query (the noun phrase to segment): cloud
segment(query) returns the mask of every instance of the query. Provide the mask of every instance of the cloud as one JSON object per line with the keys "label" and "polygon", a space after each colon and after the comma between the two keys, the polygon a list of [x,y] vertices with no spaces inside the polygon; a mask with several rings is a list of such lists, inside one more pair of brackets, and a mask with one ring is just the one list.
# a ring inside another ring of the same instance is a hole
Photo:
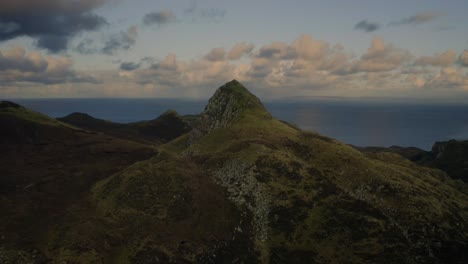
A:
{"label": "cloud", "polygon": [[446,67],[452,65],[456,60],[456,52],[450,49],[443,53],[437,54],[436,54],[432,56],[423,56],[416,60],[415,65],[426,66],[433,66]]}
{"label": "cloud", "polygon": [[374,37],[372,41],[371,45],[365,53],[361,56],[360,60],[354,62],[351,66],[349,73],[364,72],[369,72],[390,71],[396,69],[404,64],[403,63],[410,59],[410,54],[403,50],[396,48],[391,45],[386,44],[383,39],[378,37]]}
{"label": "cloud", "polygon": [[468,67],[468,50],[464,50],[461,55],[460,55],[458,59],[458,63],[463,66]]}
{"label": "cloud", "polygon": [[458,89],[468,91],[468,76],[458,69],[454,67],[445,67],[440,70],[440,72],[431,78],[426,82],[425,87],[429,89]]}
{"label": "cloud", "polygon": [[66,49],[71,38],[82,32],[96,30],[107,23],[104,18],[92,13],[93,10],[106,2],[103,0],[78,0],[74,1],[64,0],[44,0],[36,1],[18,0],[16,1],[4,1],[0,2],[0,41],[4,41],[20,37],[27,36],[35,39],[38,47],[46,49],[51,52],[59,52]]}
{"label": "cloud", "polygon": [[19,30],[22,27],[17,23],[11,22],[1,23],[0,21],[0,34],[7,34],[12,33]]}
{"label": "cloud", "polygon": [[189,6],[184,11],[185,15],[191,15],[193,16],[192,20],[195,21],[197,17],[198,18],[214,21],[218,21],[225,17],[227,13],[227,9],[213,8],[206,8],[198,9],[198,5],[196,0],[192,0],[194,1],[191,1]]}
{"label": "cloud", "polygon": [[186,14],[190,14],[195,12],[197,8],[197,2],[196,0],[192,0],[190,3],[190,6],[189,4],[188,8],[185,9],[184,13]]}
{"label": "cloud", "polygon": [[73,62],[70,58],[64,57],[48,57],[44,56],[39,52],[30,52],[29,55],[23,47],[15,46],[8,50],[4,51],[0,51],[0,86],[4,86],[10,84],[26,82],[30,83],[53,84],[71,82],[79,82],[98,83],[97,79],[89,75],[81,74],[77,72],[72,68]]}
{"label": "cloud", "polygon": [[378,30],[380,27],[380,25],[376,23],[372,22],[368,22],[367,20],[362,20],[354,26],[354,29],[359,30],[361,30],[367,32],[372,32]]}
{"label": "cloud", "polygon": [[126,71],[132,71],[137,69],[140,68],[141,65],[139,63],[129,62],[124,62],[120,64],[120,69]]}
{"label": "cloud", "polygon": [[227,10],[223,9],[214,8],[210,8],[208,9],[204,9],[200,10],[200,15],[201,17],[211,19],[216,21],[222,18],[224,18],[227,13]]}
{"label": "cloud", "polygon": [[136,26],[130,26],[126,31],[122,31],[118,34],[113,36],[108,40],[106,42],[102,50],[103,54],[111,55],[120,50],[127,50],[131,48],[136,42],[136,40],[138,36],[138,30]]}
{"label": "cloud", "polygon": [[236,60],[240,59],[243,55],[250,54],[254,48],[255,46],[252,44],[242,43],[238,43],[229,51],[228,55],[228,59],[232,60]]}
{"label": "cloud", "polygon": [[46,70],[48,65],[47,61],[40,53],[36,52],[26,55],[26,52],[24,48],[16,46],[6,51],[0,52],[0,71],[14,70],[26,72],[41,72]]}
{"label": "cloud", "polygon": [[443,95],[452,96],[468,92],[468,77],[466,69],[460,66],[468,53],[460,54],[458,62],[453,62],[453,54],[450,50],[430,56],[417,57],[402,49],[386,42],[380,37],[373,38],[367,50],[359,56],[353,55],[341,44],[333,44],[304,34],[291,42],[272,42],[256,48],[252,44],[240,43],[229,50],[221,47],[211,49],[202,56],[187,60],[182,60],[170,52],[164,59],[143,58],[139,60],[118,62],[118,69],[99,72],[99,79],[102,83],[96,84],[97,80],[93,75],[74,70],[71,59],[63,57],[48,57],[36,52],[27,53],[19,48],[4,51],[0,58],[0,82],[3,86],[0,90],[0,96],[8,89],[10,97],[14,90],[12,86],[18,87],[26,82],[47,88],[52,82],[54,95],[59,91],[61,96],[76,95],[79,88],[82,96],[122,96],[139,97],[143,96],[172,97],[209,97],[215,88],[232,79],[238,79],[257,94],[267,98],[278,98],[284,96],[378,96],[410,95],[415,96]]}
{"label": "cloud", "polygon": [[441,16],[441,13],[427,12],[425,13],[421,13],[401,19],[400,21],[391,22],[389,25],[394,25],[392,26],[401,25],[416,25],[426,23],[432,21]]}
{"label": "cloud", "polygon": [[151,25],[155,24],[160,25],[167,24],[175,21],[176,20],[176,16],[174,15],[172,11],[157,11],[159,12],[154,12],[146,14],[143,18],[143,24],[146,25]]}
{"label": "cloud", "polygon": [[209,53],[205,55],[205,59],[209,60],[210,61],[222,61],[224,60],[226,56],[226,50],[225,52],[224,48],[213,48]]}
{"label": "cloud", "polygon": [[74,50],[79,53],[82,54],[91,54],[96,53],[99,51],[94,47],[92,47],[94,43],[94,40],[89,38],[86,38],[84,39],[78,43]]}
{"label": "cloud", "polygon": [[294,56],[292,48],[287,45],[289,44],[282,42],[272,42],[271,44],[261,47],[256,55],[257,58],[272,59],[286,59],[291,58]]}

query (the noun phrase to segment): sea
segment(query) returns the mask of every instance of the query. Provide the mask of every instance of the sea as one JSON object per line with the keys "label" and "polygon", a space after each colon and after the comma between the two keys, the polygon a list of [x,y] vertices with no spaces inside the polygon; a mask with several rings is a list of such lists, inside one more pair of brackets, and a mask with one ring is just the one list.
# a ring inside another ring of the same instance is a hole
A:
{"label": "sea", "polygon": [[[263,102],[265,106],[274,117],[294,124],[303,129],[317,132],[323,135],[337,139],[345,143],[363,147],[368,146],[388,147],[394,145],[407,147],[412,146],[426,150],[430,150],[434,142],[452,139],[464,140],[468,138],[468,103],[450,103],[402,102],[362,100],[330,99],[310,99],[306,100],[279,100]],[[184,115],[201,113],[208,100],[162,99],[146,99],[8,99],[26,107],[53,117],[62,117],[74,112],[88,113],[94,117],[121,123],[126,123],[153,119],[170,108]]]}

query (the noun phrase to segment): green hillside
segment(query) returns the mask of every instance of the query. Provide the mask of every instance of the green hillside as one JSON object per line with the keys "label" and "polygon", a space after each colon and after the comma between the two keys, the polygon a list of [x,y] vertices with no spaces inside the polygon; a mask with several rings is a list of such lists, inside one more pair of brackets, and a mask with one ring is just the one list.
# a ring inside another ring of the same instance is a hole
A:
{"label": "green hillside", "polygon": [[87,198],[71,207],[67,215],[50,228],[43,246],[51,258],[69,263],[466,263],[468,259],[468,192],[466,186],[453,181],[443,171],[419,166],[395,154],[381,153],[366,155],[351,147],[313,132],[302,131],[275,119],[266,111],[259,100],[237,81],[232,81],[218,89],[195,124],[192,131],[160,147],[158,155],[148,160],[139,162],[97,183]]}

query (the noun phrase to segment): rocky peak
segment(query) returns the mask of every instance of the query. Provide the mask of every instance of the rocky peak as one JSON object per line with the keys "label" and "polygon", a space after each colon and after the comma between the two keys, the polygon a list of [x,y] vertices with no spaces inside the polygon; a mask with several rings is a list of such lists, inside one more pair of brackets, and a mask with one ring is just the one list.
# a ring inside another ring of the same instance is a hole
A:
{"label": "rocky peak", "polygon": [[245,88],[241,83],[236,80],[233,80],[225,84],[216,90],[214,94],[210,99],[203,113],[203,114],[208,120],[209,129],[213,129],[226,126],[233,120],[241,114],[248,110],[260,111],[262,113],[269,115],[259,99]]}

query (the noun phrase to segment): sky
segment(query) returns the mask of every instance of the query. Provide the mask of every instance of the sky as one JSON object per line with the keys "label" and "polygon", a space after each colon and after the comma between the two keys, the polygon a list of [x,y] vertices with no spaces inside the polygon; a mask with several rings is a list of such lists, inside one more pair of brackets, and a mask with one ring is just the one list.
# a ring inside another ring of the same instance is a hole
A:
{"label": "sky", "polygon": [[230,1],[218,0],[36,0],[0,0],[0,98],[91,98],[114,97],[149,98],[207,98],[221,85],[235,78],[261,97],[274,99],[320,97],[379,97],[421,100],[468,101],[468,0],[396,0],[392,1],[370,0],[332,0],[324,1],[302,0],[291,1],[271,0]]}

